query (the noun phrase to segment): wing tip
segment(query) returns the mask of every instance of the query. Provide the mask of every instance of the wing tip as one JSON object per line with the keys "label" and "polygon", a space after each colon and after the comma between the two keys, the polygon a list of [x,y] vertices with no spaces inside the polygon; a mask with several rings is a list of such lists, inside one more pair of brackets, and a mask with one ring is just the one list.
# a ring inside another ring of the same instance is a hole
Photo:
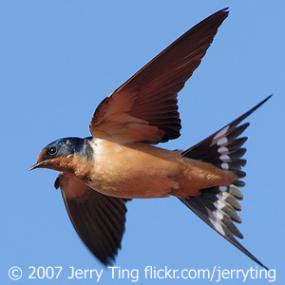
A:
{"label": "wing tip", "polygon": [[219,10],[215,13],[212,15],[223,15],[223,19],[227,18],[229,14],[230,10],[229,11],[229,7],[224,7],[226,8],[223,8]]}
{"label": "wing tip", "polygon": [[225,7],[221,9],[217,12],[221,12],[228,15],[229,13],[229,7]]}
{"label": "wing tip", "polygon": [[212,24],[216,31],[214,34],[215,35],[219,27],[228,16],[229,14],[229,8],[227,7],[224,8],[219,10],[215,12],[210,15],[193,27],[190,30],[203,26],[205,24]]}

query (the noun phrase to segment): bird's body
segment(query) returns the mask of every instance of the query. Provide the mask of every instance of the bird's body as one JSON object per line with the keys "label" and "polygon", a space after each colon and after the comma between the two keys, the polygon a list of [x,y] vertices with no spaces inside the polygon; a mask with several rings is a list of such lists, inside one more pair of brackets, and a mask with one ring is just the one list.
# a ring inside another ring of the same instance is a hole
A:
{"label": "bird's body", "polygon": [[250,124],[241,122],[268,100],[270,96],[239,117],[196,145],[184,151],[172,151],[157,147],[155,144],[179,137],[181,125],[177,102],[177,95],[200,62],[214,38],[218,28],[228,15],[228,11],[224,9],[213,14],[189,30],[152,60],[99,104],[89,125],[92,136],[83,139],[74,137],[59,139],[46,146],[41,152],[34,167],[50,168],[61,172],[54,184],[56,188],[61,188],[65,204],[71,220],[78,234],[94,255],[104,264],[112,263],[120,247],[125,225],[126,203],[134,198],[157,198],[175,196],[180,200],[214,230],[260,265],[266,268],[260,261],[238,242],[236,238],[244,238],[234,223],[242,222],[237,213],[241,209],[239,201],[244,197],[239,188],[245,185],[241,179],[246,175],[242,168],[246,162],[243,156],[246,150],[243,146],[247,138],[240,136]]}
{"label": "bird's body", "polygon": [[223,170],[203,161],[193,160],[182,156],[179,151],[171,151],[147,144],[140,143],[126,144],[122,144],[99,138],[94,138],[86,141],[92,150],[92,159],[87,159],[87,155],[83,154],[79,155],[74,155],[71,160],[74,168],[75,175],[89,186],[101,193],[109,196],[121,198],[154,198],[172,195],[179,197],[196,196],[199,192],[202,189],[219,185],[229,185],[237,178],[232,172]]}

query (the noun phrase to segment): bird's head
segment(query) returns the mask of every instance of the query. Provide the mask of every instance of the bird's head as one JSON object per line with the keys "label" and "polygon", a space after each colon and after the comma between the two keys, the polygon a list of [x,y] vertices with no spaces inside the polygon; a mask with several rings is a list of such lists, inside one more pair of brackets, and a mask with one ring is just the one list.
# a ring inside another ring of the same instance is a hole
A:
{"label": "bird's head", "polygon": [[31,170],[38,168],[47,168],[59,171],[74,172],[75,164],[81,157],[85,157],[86,151],[86,140],[79,138],[75,138],[65,138],[59,139],[49,144],[43,148],[38,157],[37,161],[31,168]]}

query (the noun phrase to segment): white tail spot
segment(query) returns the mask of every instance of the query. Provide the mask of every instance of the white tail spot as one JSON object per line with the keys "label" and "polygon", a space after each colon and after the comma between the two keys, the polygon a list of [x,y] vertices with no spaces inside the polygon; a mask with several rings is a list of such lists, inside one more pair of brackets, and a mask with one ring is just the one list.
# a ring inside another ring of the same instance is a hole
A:
{"label": "white tail spot", "polygon": [[229,164],[225,162],[221,164],[221,168],[227,170],[229,169]]}
{"label": "white tail spot", "polygon": [[220,185],[219,190],[225,192],[223,191],[227,191],[227,186],[221,186]]}
{"label": "white tail spot", "polygon": [[227,147],[223,146],[222,146],[218,148],[218,153],[223,154],[225,154],[229,152],[229,149]]}
{"label": "white tail spot", "polygon": [[227,144],[228,142],[228,141],[227,137],[223,137],[221,138],[217,141],[217,145],[219,146],[223,146]]}
{"label": "white tail spot", "polygon": [[231,159],[229,155],[225,154],[222,155],[218,158],[222,161],[227,162],[231,161]]}

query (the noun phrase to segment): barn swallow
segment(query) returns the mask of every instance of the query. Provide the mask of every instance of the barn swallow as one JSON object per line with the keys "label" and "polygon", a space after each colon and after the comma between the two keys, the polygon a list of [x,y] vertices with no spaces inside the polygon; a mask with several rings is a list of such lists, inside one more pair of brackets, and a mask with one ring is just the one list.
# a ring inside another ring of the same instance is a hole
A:
{"label": "barn swallow", "polygon": [[59,139],[49,144],[41,151],[36,164],[32,168],[49,168],[60,172],[55,182],[55,187],[61,190],[68,214],[79,236],[92,253],[105,265],[113,264],[122,240],[125,227],[126,203],[134,198],[156,198],[174,196],[180,200],[209,226],[259,265],[267,269],[257,258],[241,245],[237,238],[244,238],[234,223],[242,223],[237,211],[241,211],[240,200],[244,199],[240,188],[245,185],[242,179],[246,174],[241,168],[247,163],[243,156],[247,150],[243,146],[248,137],[240,136],[250,124],[242,122],[272,96],[265,99],[245,113],[199,143],[184,151],[172,151],[155,146],[155,144],[178,138],[180,134],[181,124],[178,110],[177,95],[193,72],[197,68],[216,34],[219,27],[228,15],[228,9],[223,9],[211,15],[190,29],[153,59],[99,104],[90,123],[91,137],[82,138],[72,137]]}

